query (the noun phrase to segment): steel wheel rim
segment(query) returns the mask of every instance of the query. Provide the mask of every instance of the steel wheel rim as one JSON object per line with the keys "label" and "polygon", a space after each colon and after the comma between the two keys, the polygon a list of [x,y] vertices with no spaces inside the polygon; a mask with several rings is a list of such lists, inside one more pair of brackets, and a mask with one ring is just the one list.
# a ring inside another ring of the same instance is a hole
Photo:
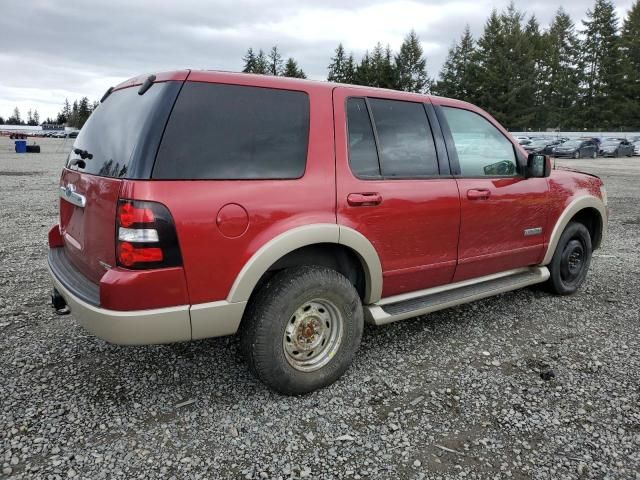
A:
{"label": "steel wheel rim", "polygon": [[563,250],[561,259],[560,270],[562,281],[570,283],[575,282],[580,276],[586,263],[586,250],[582,242],[575,238],[567,243]]}
{"label": "steel wheel rim", "polygon": [[303,303],[288,320],[283,336],[283,349],[286,360],[294,369],[305,372],[315,371],[326,365],[335,355],[339,349],[343,338],[344,322],[342,314],[334,303],[326,299],[317,298]]}

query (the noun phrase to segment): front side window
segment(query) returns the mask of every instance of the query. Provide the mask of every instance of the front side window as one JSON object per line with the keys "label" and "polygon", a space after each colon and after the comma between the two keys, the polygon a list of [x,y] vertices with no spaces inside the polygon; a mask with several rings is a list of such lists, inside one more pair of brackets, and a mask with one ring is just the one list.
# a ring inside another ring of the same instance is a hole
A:
{"label": "front side window", "polygon": [[167,125],[158,153],[153,172],[153,178],[162,179],[291,179],[301,177],[305,172],[309,131],[309,99],[305,92],[212,83],[186,82],[177,100]]}
{"label": "front side window", "polygon": [[441,107],[449,126],[455,146],[460,167],[460,174],[465,177],[500,176],[517,176],[517,161],[513,145],[494,125],[477,113],[462,109],[450,107]]}

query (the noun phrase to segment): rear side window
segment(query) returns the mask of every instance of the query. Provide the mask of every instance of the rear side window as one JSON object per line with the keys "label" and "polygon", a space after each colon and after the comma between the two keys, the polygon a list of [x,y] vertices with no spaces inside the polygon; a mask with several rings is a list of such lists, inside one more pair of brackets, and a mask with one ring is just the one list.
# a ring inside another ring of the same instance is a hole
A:
{"label": "rear side window", "polygon": [[381,161],[382,175],[386,177],[417,177],[438,175],[437,157],[434,142],[424,107],[421,103],[379,99],[369,99],[378,136]]}
{"label": "rear side window", "polygon": [[302,92],[243,86],[191,82],[187,82],[182,89],[168,123],[160,147],[153,172],[153,178],[164,179],[286,179],[299,178],[304,174],[306,162],[309,130],[309,102],[307,94]]}
{"label": "rear side window", "polygon": [[349,161],[351,169],[356,176],[360,178],[380,178],[380,168],[373,130],[371,124],[370,118],[364,98],[349,98],[347,102],[347,114],[349,153]]}
{"label": "rear side window", "polygon": [[[349,98],[347,102],[347,118],[350,168],[356,177],[364,179],[387,178],[415,178],[437,176],[439,172],[434,141],[424,106],[420,103],[380,99]],[[372,116],[377,135],[376,139],[371,121]]]}

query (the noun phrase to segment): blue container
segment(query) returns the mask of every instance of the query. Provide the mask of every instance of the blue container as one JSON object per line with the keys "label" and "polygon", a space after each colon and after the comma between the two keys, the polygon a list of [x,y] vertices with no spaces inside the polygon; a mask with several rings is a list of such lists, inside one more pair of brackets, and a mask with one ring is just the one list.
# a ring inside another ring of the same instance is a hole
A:
{"label": "blue container", "polygon": [[15,152],[18,153],[26,153],[27,147],[27,141],[25,140],[15,140]]}

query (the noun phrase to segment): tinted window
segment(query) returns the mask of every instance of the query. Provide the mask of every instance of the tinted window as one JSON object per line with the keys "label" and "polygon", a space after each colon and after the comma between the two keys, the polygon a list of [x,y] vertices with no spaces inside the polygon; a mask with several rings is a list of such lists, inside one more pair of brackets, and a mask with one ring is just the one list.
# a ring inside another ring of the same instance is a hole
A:
{"label": "tinted window", "polygon": [[306,93],[290,91],[242,86],[188,82],[183,87],[170,118],[159,151],[153,173],[153,178],[186,179],[280,179],[301,177],[305,171],[309,124],[309,102]]}
{"label": "tinted window", "polygon": [[442,108],[452,134],[456,149],[462,176],[513,176],[517,174],[517,163],[514,149],[512,144],[499,130],[483,117],[473,112],[462,109],[447,107]]}
{"label": "tinted window", "polygon": [[434,142],[423,105],[419,103],[378,99],[370,99],[370,103],[378,136],[380,152],[382,175],[387,176],[413,177],[438,175],[437,159]]}
{"label": "tinted window", "polygon": [[349,161],[351,169],[356,176],[362,178],[376,178],[380,176],[380,171],[375,141],[370,119],[365,100],[362,98],[350,98],[347,102],[347,112],[349,155]]}
{"label": "tinted window", "polygon": [[[144,95],[138,95],[138,86],[115,91],[93,112],[79,133],[69,157],[70,165],[82,158],[74,150],[83,150],[92,155],[92,159],[84,158],[85,167],[80,169],[78,164],[70,167],[88,173],[103,176],[125,178],[140,178],[135,172],[139,172],[147,150],[152,150],[154,155],[170,108],[180,86],[179,82],[163,82],[154,84]],[[152,141],[157,142],[150,148]],[[152,163],[152,157],[148,163]]]}

